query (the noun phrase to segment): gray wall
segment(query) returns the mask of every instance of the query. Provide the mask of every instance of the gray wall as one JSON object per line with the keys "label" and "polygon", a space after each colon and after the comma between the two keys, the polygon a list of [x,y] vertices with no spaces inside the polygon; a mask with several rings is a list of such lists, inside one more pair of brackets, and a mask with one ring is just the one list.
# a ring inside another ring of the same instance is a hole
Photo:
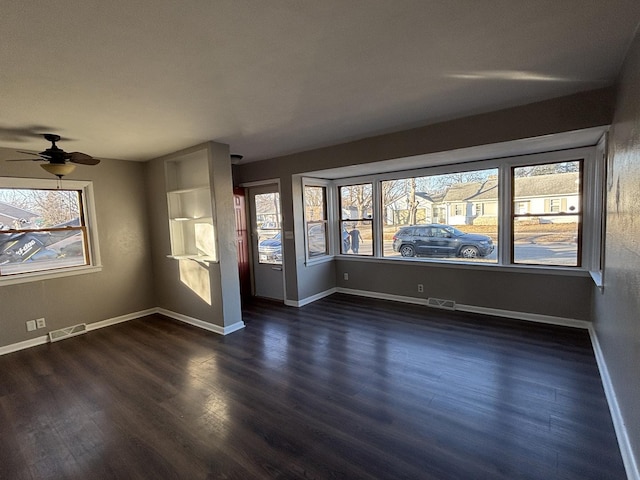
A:
{"label": "gray wall", "polygon": [[594,322],[597,335],[635,455],[636,461],[640,465],[640,216],[638,212],[640,205],[640,35],[638,35],[628,54],[620,81],[616,111],[610,137],[607,195],[606,230],[606,246],[604,280],[604,292],[594,291]]}
{"label": "gray wall", "polygon": [[[235,171],[235,184],[278,177],[281,181],[284,229],[294,231],[296,238],[285,242],[284,258],[286,277],[286,298],[293,301],[302,300],[337,286],[373,292],[417,297],[416,283],[425,283],[425,294],[478,306],[584,320],[591,320],[592,290],[588,278],[539,275],[498,271],[450,269],[435,266],[380,263],[341,259],[334,262],[308,266],[304,265],[303,227],[300,214],[294,216],[301,204],[299,174],[330,168],[364,164],[404,157],[498,143],[610,124],[613,113],[614,89],[603,89],[409,130],[240,166]],[[424,277],[430,272],[438,272],[439,278],[448,278],[445,283]],[[344,282],[342,272],[350,272],[350,281]]]}
{"label": "gray wall", "polygon": [[[143,188],[145,181],[145,164],[113,160],[103,160],[98,166],[79,166],[67,179],[93,180],[98,225],[100,250],[103,267],[101,272],[5,286],[0,287],[0,347],[41,336],[49,331],[81,323],[92,323],[155,307],[149,246],[146,196]],[[13,150],[0,149],[0,176],[43,178],[54,178],[39,167],[36,162],[5,162],[1,159],[20,158]],[[26,332],[25,321],[41,317],[46,317],[47,328],[30,332]]]}
{"label": "gray wall", "polygon": [[[488,308],[581,320],[590,320],[590,296],[592,281],[590,277],[572,277],[544,274],[528,274],[505,271],[497,272],[467,268],[460,268],[444,266],[433,263],[422,263],[417,266],[408,261],[388,262],[374,264],[340,258],[337,262],[337,286],[349,289],[381,292],[391,295],[424,299],[431,297],[452,300],[459,304]],[[417,284],[423,284],[424,293],[417,293]],[[348,280],[344,280],[343,273],[348,273]]]}
{"label": "gray wall", "polygon": [[[153,260],[154,285],[158,307],[221,327],[228,326],[241,321],[240,293],[237,262],[235,221],[232,188],[231,169],[228,146],[211,142],[147,162],[147,194],[150,207],[149,214],[151,245]],[[165,160],[178,158],[183,154],[195,152],[201,150],[209,159],[210,184],[213,188],[220,263],[203,264],[192,260],[178,260],[166,257],[171,252],[166,192],[165,169]],[[191,276],[200,278],[201,282],[200,288],[209,289],[211,304],[207,302],[192,288],[181,280],[181,270]]]}

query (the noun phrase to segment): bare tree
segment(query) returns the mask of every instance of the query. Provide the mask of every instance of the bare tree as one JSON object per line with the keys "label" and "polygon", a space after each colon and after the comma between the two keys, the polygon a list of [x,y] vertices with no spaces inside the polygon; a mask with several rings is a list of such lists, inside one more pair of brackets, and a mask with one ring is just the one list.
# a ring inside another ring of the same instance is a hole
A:
{"label": "bare tree", "polygon": [[325,216],[325,191],[324,187],[318,186],[305,186],[304,192],[305,212],[305,217],[306,221],[316,221],[323,220]]}
{"label": "bare tree", "polygon": [[357,218],[366,218],[370,217],[370,212],[372,208],[372,183],[346,186],[340,187],[341,203],[341,207],[349,211],[355,210],[357,213]]}
{"label": "bare tree", "polygon": [[395,210],[391,208],[395,203],[406,195],[406,179],[400,179],[396,180],[383,181],[381,184],[381,189],[384,223],[385,224],[395,223],[393,218],[389,219],[389,213]]}
{"label": "bare tree", "polygon": [[[66,223],[78,218],[80,214],[80,208],[79,203],[80,195],[78,191],[70,190],[46,190],[24,189],[0,189],[0,201],[37,215],[38,219],[37,227],[42,228],[53,227],[61,224]],[[29,229],[35,226],[30,224]],[[23,224],[20,228],[24,228]]]}
{"label": "bare tree", "polygon": [[417,216],[418,203],[416,197],[416,178],[410,178],[409,181],[408,207],[409,212],[408,219],[408,224],[412,225],[416,224]]}
{"label": "bare tree", "polygon": [[515,168],[514,173],[515,177],[528,177],[564,173],[579,172],[580,167],[580,163],[576,161],[572,161],[570,162],[564,162],[549,164],[538,165]]}

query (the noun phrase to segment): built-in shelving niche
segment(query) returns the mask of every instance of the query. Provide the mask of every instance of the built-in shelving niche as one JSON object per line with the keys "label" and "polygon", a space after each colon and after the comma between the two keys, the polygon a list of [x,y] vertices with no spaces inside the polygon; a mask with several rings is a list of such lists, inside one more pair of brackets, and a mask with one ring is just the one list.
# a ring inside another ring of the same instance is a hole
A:
{"label": "built-in shelving niche", "polygon": [[192,259],[205,262],[218,262],[216,243],[214,210],[209,179],[209,163],[206,149],[169,160],[165,162],[167,192],[167,200],[170,230],[171,250],[169,257],[177,259]]}

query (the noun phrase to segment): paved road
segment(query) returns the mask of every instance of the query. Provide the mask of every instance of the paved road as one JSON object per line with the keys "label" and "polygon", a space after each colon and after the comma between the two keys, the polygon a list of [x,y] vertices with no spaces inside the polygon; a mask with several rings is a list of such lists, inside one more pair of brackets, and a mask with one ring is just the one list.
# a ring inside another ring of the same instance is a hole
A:
{"label": "paved road", "polygon": [[[519,263],[528,263],[548,265],[576,265],[577,244],[573,243],[541,243],[537,244],[529,243],[515,243],[515,261]],[[399,257],[400,255],[392,250],[391,242],[386,242],[384,246],[384,257]],[[477,261],[490,263],[497,261],[497,243],[496,249],[488,256]],[[366,243],[360,247],[359,253],[365,255],[371,255],[371,245]]]}

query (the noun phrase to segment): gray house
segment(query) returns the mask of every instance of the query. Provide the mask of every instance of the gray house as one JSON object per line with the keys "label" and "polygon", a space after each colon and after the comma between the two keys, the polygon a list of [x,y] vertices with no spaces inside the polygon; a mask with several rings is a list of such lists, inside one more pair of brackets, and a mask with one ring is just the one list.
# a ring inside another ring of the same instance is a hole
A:
{"label": "gray house", "polygon": [[[498,179],[490,176],[486,181],[455,184],[447,188],[444,194],[431,195],[425,192],[415,192],[415,221],[411,221],[409,206],[411,202],[408,194],[387,206],[387,218],[397,225],[412,223],[442,223],[452,225],[496,225],[498,216]],[[580,212],[580,195],[578,172],[569,172],[517,178],[515,182],[514,203],[514,214],[532,214],[542,216],[559,212],[576,213]],[[552,222],[573,221],[572,217],[548,219]]]}
{"label": "gray house", "polygon": [[39,215],[24,209],[8,204],[4,202],[0,202],[0,230],[16,229],[21,228],[31,224]]}

